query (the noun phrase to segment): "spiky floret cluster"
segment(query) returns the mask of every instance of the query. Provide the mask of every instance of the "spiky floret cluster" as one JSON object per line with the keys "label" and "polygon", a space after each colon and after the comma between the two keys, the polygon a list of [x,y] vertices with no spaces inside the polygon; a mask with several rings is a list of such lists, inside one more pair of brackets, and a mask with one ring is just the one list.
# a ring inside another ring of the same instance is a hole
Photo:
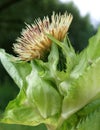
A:
{"label": "spiky floret cluster", "polygon": [[48,38],[46,34],[50,34],[55,38],[58,40],[62,41],[64,38],[66,34],[71,23],[72,19],[73,18],[71,14],[68,14],[66,11],[63,15],[59,14],[61,13],[57,14],[56,15],[54,11],[51,17],[51,21],[48,17],[49,16],[44,17],[44,18],[42,21],[39,17],[37,20],[35,20],[34,24],[30,25],[28,25],[25,27],[27,28],[22,30],[21,37],[17,38],[17,43],[14,44],[14,50],[18,55],[21,60],[29,61],[30,60],[37,58],[41,58],[43,55],[45,51],[49,50],[52,43],[52,41]]}

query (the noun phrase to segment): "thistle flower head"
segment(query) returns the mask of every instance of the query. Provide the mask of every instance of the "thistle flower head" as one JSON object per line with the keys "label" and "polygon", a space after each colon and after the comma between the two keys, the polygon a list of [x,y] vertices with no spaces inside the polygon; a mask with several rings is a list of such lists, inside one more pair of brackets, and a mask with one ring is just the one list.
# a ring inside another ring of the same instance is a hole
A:
{"label": "thistle flower head", "polygon": [[50,45],[51,47],[52,42],[47,36],[46,34],[50,34],[51,35],[58,40],[62,41],[64,38],[66,34],[71,23],[72,19],[73,18],[71,14],[68,14],[66,11],[63,15],[59,14],[61,13],[57,14],[56,15],[54,11],[53,13],[50,20],[47,15],[42,21],[39,17],[37,20],[35,20],[34,24],[30,25],[26,25],[26,29],[23,29],[21,35],[22,36],[16,39],[17,43],[14,44],[14,50],[18,55],[21,60],[29,61],[29,60],[37,58],[41,58],[43,56],[44,52],[50,50]]}

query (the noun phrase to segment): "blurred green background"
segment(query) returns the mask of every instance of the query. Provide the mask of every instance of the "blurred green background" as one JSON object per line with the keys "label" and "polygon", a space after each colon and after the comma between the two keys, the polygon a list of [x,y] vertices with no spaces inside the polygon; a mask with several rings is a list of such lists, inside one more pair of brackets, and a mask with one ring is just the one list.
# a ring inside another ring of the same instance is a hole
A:
{"label": "blurred green background", "polygon": [[[25,23],[31,24],[36,18],[40,17],[41,19],[46,15],[50,16],[51,15],[53,11],[58,12],[65,12],[66,10],[71,13],[72,13],[74,18],[69,30],[69,34],[68,34],[73,45],[76,51],[80,51],[87,46],[88,40],[88,38],[92,36],[96,31],[96,29],[91,23],[90,18],[88,14],[82,18],[79,11],[75,5],[71,2],[64,4],[66,3],[62,3],[58,0],[0,0],[0,48],[7,50],[5,51],[11,54],[15,54],[13,52],[12,45],[15,41],[18,36],[20,36],[21,29],[25,27]],[[2,66],[0,62],[0,112],[2,112],[5,108],[9,101],[13,99],[17,94],[19,90]],[[17,125],[12,125],[0,124],[0,130],[46,130],[45,126],[43,125],[41,125],[37,127],[33,127]]]}

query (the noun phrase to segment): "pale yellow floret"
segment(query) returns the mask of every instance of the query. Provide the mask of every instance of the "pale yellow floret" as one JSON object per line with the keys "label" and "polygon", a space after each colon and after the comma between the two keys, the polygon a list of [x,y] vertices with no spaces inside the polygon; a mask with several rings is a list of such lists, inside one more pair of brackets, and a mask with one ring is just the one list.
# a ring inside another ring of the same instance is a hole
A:
{"label": "pale yellow floret", "polygon": [[14,50],[18,55],[21,60],[29,61],[30,60],[37,58],[41,58],[43,56],[44,52],[50,50],[50,49],[52,42],[47,36],[46,34],[50,34],[55,38],[60,41],[62,41],[64,38],[65,37],[70,25],[73,18],[73,17],[70,13],[69,15],[66,11],[62,16],[60,13],[56,15],[54,11],[51,17],[51,23],[50,20],[47,15],[42,21],[39,17],[37,20],[35,20],[34,24],[30,25],[26,24],[26,29],[23,29],[21,35],[21,37],[16,40],[18,42],[14,44]]}

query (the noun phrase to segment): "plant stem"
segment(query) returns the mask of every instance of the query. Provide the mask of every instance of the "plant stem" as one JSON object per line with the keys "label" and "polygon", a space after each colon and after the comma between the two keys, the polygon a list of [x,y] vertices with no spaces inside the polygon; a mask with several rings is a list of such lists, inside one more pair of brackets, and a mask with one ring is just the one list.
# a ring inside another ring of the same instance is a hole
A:
{"label": "plant stem", "polygon": [[48,130],[56,130],[56,128],[54,126],[50,125],[46,125],[47,129]]}
{"label": "plant stem", "polygon": [[55,127],[54,125],[47,125],[49,124],[46,125],[47,129],[48,130],[62,130],[61,127],[64,121],[65,120],[61,117],[60,116],[58,123],[59,124]]}

